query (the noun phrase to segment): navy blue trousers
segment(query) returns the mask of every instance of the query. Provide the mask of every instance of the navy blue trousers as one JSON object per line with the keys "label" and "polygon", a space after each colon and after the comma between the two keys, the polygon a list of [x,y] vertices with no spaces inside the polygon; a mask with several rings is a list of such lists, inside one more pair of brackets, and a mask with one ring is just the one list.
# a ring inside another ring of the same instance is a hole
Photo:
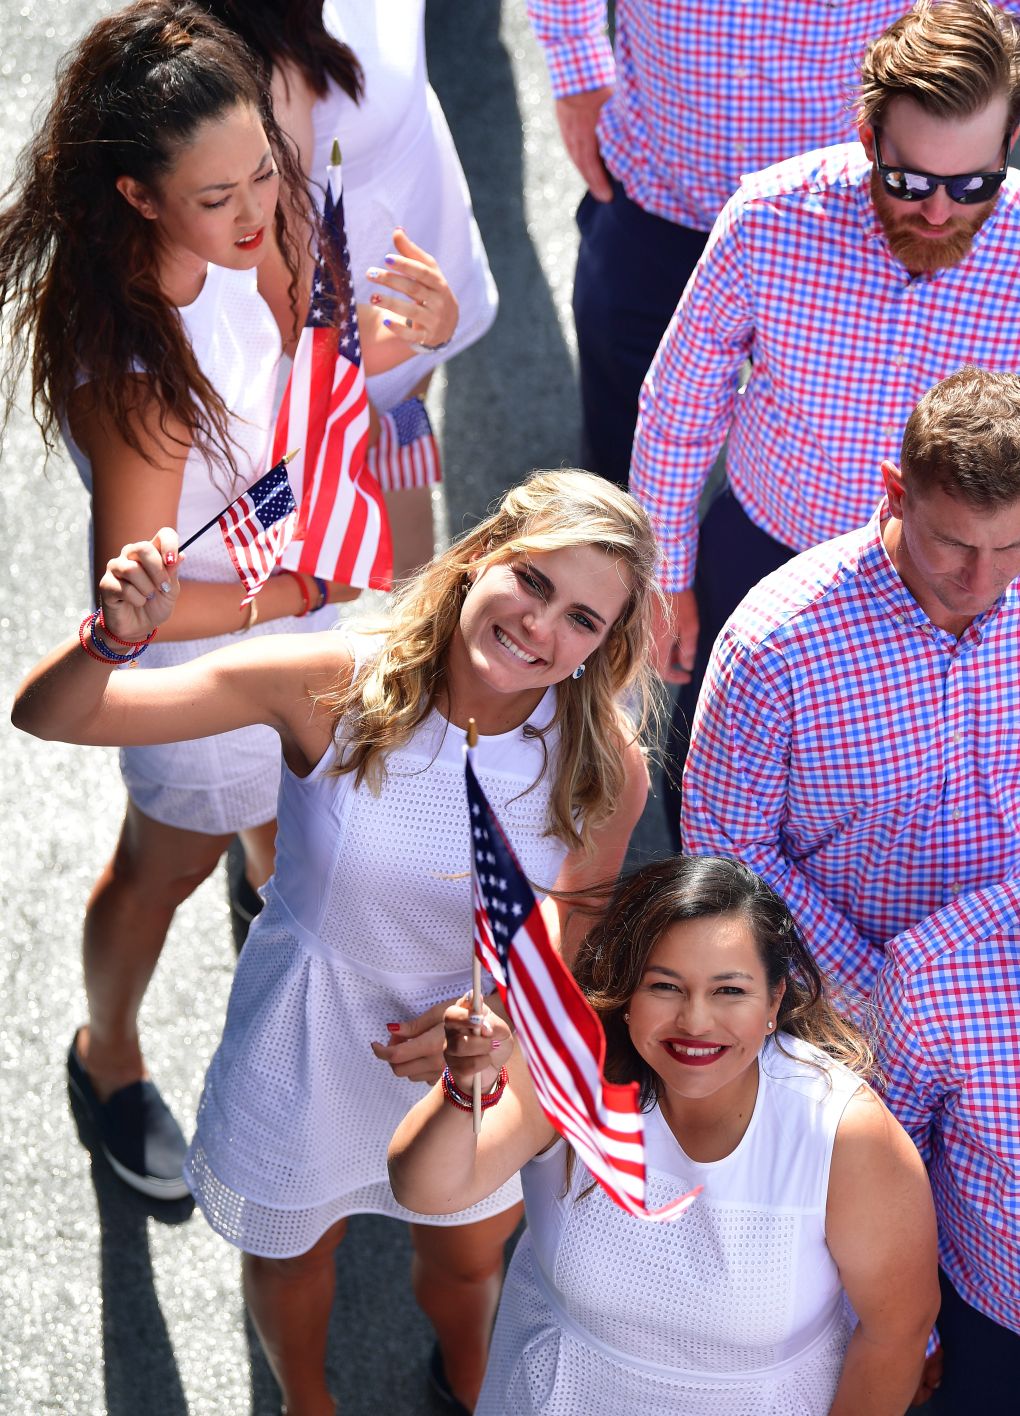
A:
{"label": "navy blue trousers", "polygon": [[582,462],[586,468],[626,488],[641,385],[682,292],[706,242],[708,233],[691,230],[649,213],[628,198],[620,182],[613,180],[614,200],[602,204],[586,193],[576,213],[580,239],[573,294],[573,309],[578,341],[582,408]]}
{"label": "navy blue trousers", "polygon": [[997,1323],[968,1304],[955,1289],[945,1274],[940,1270],[942,1301],[938,1325],[944,1351],[944,1371],[940,1388],[921,1410],[934,1416],[999,1416],[1020,1408],[1020,1334]]}
{"label": "navy blue trousers", "polygon": [[665,807],[673,848],[680,851],[680,779],[687,752],[691,725],[713,645],[721,629],[744,597],[762,578],[792,558],[797,552],[778,542],[753,523],[726,484],[717,493],[700,528],[695,583],[700,625],[696,661],[691,682],[678,688],[665,754]]}

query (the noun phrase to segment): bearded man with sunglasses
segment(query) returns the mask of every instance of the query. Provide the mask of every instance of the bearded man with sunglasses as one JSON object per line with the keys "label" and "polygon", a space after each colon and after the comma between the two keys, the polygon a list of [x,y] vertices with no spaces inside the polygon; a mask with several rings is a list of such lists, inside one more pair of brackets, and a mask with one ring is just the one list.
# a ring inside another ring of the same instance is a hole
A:
{"label": "bearded man with sunglasses", "polygon": [[[1020,115],[1020,33],[1007,15],[984,0],[922,0],[869,45],[863,58],[858,110],[860,142],[815,150],[745,178],[719,218],[645,380],[631,466],[631,489],[650,513],[664,549],[663,583],[670,609],[656,639],[661,674],[682,686],[674,719],[674,757],[681,757],[708,656],[719,630],[750,587],[797,552],[865,523],[882,489],[879,466],[896,455],[910,409],[925,390],[963,364],[1020,371],[1020,329],[1015,292],[1020,260],[1020,181],[1006,169],[1006,154]],[[728,433],[727,482],[698,529],[698,496]],[[750,358],[752,379],[739,394],[738,371]],[[671,827],[679,815],[673,796]]]}

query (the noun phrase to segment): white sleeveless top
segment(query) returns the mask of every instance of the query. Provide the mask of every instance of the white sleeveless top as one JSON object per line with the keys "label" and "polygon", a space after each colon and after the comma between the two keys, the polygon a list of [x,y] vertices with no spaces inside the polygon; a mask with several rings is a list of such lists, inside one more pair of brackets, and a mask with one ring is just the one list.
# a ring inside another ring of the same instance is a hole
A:
{"label": "white sleeveless top", "polygon": [[412,239],[436,258],[459,303],[459,323],[452,342],[437,355],[419,355],[367,381],[369,397],[383,411],[406,398],[427,372],[481,338],[495,319],[498,298],[472,208],[465,177],[439,101],[427,80],[424,35],[424,0],[324,0],[323,18],[327,31],[350,46],[363,67],[366,89],[358,105],[334,84],[313,109],[313,190],[320,196],[334,137],[342,147],[345,216],[356,298],[365,302],[375,288],[363,274],[370,265],[382,266],[396,225],[403,225]]}
{"label": "white sleeveless top", "polygon": [[[197,1201],[216,1230],[243,1250],[277,1258],[304,1253],[340,1216],[367,1211],[444,1226],[503,1211],[521,1198],[517,1177],[484,1202],[458,1214],[425,1219],[397,1204],[388,1185],[385,1150],[397,1125],[427,1087],[398,1077],[370,1051],[370,1041],[387,1041],[386,1021],[405,1021],[470,989],[472,964],[469,821],[463,767],[464,733],[433,712],[405,746],[389,754],[387,774],[378,797],[365,785],[355,789],[353,775],[331,776],[332,750],[303,780],[284,769],[279,801],[276,870],[238,964],[223,1039],[208,1072],[186,1173]],[[529,721],[508,734],[481,738],[475,754],[476,771],[526,871],[540,893],[551,887],[566,853],[562,843],[546,835],[557,732],[540,741],[524,729],[547,726],[555,709],[555,690],[550,688]],[[535,787],[549,753],[550,768]]]}
{"label": "white sleeveless top", "polygon": [[[203,288],[194,302],[179,312],[200,368],[220,394],[231,415],[229,427],[239,474],[235,483],[228,467],[211,466],[199,449],[191,448],[185,464],[177,521],[182,541],[221,511],[226,504],[267,471],[273,421],[273,401],[281,350],[280,334],[271,311],[258,292],[256,271],[233,271],[210,265]],[[255,726],[190,742],[121,749],[121,769],[131,800],[148,816],[164,824],[208,834],[229,834],[273,819],[279,782],[280,753],[277,733],[265,726]],[[239,603],[244,592],[217,527],[213,526],[184,554],[183,573],[186,580],[237,584]],[[233,634],[223,634],[197,640],[170,642],[158,638],[137,663],[138,670],[181,664],[237,640]],[[311,615],[256,624],[253,635],[327,628],[336,617],[335,606]],[[92,492],[92,464],[64,427],[65,442],[87,491]]]}
{"label": "white sleeveless top", "polygon": [[759,1057],[759,1088],[750,1123],[736,1150],[722,1160],[702,1164],[686,1157],[657,1108],[646,1116],[649,1204],[656,1207],[698,1184],[705,1188],[691,1208],[671,1224],[652,1224],[628,1216],[598,1188],[583,1196],[591,1174],[576,1161],[569,1193],[564,1196],[565,1144],[561,1141],[521,1171],[529,1227],[511,1263],[497,1322],[489,1368],[475,1416],[630,1416],[826,1416],[838,1381],[851,1326],[837,1269],[825,1243],[825,1212],[832,1147],[840,1117],[861,1080],[808,1045],[782,1034],[789,1058],[770,1041]]}

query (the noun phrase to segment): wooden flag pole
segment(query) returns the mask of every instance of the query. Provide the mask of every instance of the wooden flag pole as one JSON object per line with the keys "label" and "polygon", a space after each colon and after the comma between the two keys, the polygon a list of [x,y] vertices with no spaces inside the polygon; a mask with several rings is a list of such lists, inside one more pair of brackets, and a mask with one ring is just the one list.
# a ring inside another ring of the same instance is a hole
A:
{"label": "wooden flag pole", "polygon": [[[474,946],[474,891],[473,887],[474,867],[472,867],[472,999],[471,1012],[480,1017],[483,1003],[481,988],[481,964],[477,951]],[[475,1073],[472,1082],[472,1103],[473,1131],[475,1135],[480,1133],[482,1121],[482,1091],[480,1073]],[[478,736],[476,721],[472,716],[468,721],[466,743],[468,754],[472,753],[477,744]],[[476,1025],[474,1031],[477,1036],[481,1027]]]}

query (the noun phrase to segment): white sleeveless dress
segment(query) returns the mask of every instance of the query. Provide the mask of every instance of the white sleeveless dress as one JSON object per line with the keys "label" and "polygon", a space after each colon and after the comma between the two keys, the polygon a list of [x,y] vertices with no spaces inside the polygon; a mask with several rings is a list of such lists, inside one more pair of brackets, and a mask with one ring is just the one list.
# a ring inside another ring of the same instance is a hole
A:
{"label": "white sleeveless dress", "polygon": [[[177,524],[182,541],[222,510],[227,503],[267,471],[281,342],[275,319],[257,290],[256,271],[233,271],[210,265],[201,293],[179,313],[199,364],[228,407],[239,477],[235,485],[228,468],[213,466],[193,447],[185,464]],[[188,742],[121,749],[121,771],[131,800],[143,813],[161,823],[206,834],[226,834],[273,820],[280,777],[279,736],[269,727],[255,726]],[[187,581],[234,583],[240,601],[244,592],[217,527],[213,526],[184,554],[183,575]],[[196,640],[172,642],[157,639],[137,663],[138,671],[182,663],[238,640],[230,633]],[[335,606],[299,618],[285,618],[254,626],[253,636],[327,628],[336,618]],[[92,467],[65,427],[63,436],[83,483],[92,495]]]}
{"label": "white sleeveless dress", "polygon": [[[272,1258],[303,1254],[339,1217],[371,1211],[421,1223],[456,1225],[502,1211],[521,1198],[517,1176],[485,1201],[457,1214],[425,1218],[398,1205],[388,1185],[385,1151],[397,1125],[427,1086],[397,1076],[370,1050],[370,1041],[387,1041],[386,1022],[410,1020],[442,1000],[456,998],[471,986],[470,836],[463,768],[464,733],[433,712],[404,747],[388,755],[388,772],[378,797],[365,785],[355,789],[353,775],[331,776],[332,749],[305,779],[284,768],[279,802],[276,870],[237,966],[223,1038],[208,1071],[185,1175],[212,1228],[243,1250]],[[542,893],[552,885],[566,853],[561,843],[546,835],[556,733],[545,734],[551,768],[537,784],[547,753],[523,725],[508,734],[481,738],[475,754],[476,771],[530,879]],[[548,725],[555,708],[555,689],[549,690],[528,722],[533,728]]]}
{"label": "white sleeveless dress", "polygon": [[646,1118],[649,1204],[658,1206],[700,1183],[704,1190],[686,1214],[666,1225],[632,1219],[598,1188],[582,1196],[592,1176],[579,1162],[564,1196],[565,1144],[561,1141],[521,1171],[529,1226],[512,1259],[499,1310],[487,1374],[475,1416],[730,1416],[826,1416],[838,1381],[852,1320],[824,1234],[829,1169],[836,1126],[861,1080],[808,1045],[782,1034],[789,1058],[769,1041],[759,1058],[759,1089],[751,1121],[737,1149],[720,1161],[699,1164],[686,1157],[656,1107]]}
{"label": "white sleeveless dress", "polygon": [[372,403],[384,412],[403,400],[429,371],[481,338],[495,320],[498,298],[472,208],[466,180],[438,98],[428,84],[424,37],[424,0],[324,0],[323,19],[328,32],[351,47],[365,71],[365,92],[357,105],[334,84],[313,109],[313,190],[320,196],[334,137],[342,148],[346,223],[356,298],[365,302],[376,288],[364,275],[370,265],[382,266],[396,225],[403,225],[412,239],[436,258],[459,303],[459,323],[452,342],[439,353],[418,355],[395,368],[366,380]]}

